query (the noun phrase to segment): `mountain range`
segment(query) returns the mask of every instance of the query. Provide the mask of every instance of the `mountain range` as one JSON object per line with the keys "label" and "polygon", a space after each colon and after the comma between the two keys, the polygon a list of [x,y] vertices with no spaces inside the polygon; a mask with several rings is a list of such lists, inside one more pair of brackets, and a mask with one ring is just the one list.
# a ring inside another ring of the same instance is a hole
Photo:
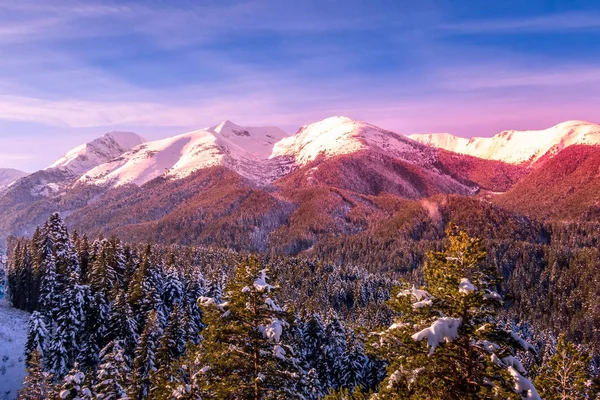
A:
{"label": "mountain range", "polygon": [[27,175],[0,171],[0,236],[27,235],[53,211],[61,211],[73,228],[91,234],[118,234],[126,239],[184,243],[210,243],[254,250],[278,249],[289,254],[307,250],[325,237],[374,231],[387,224],[397,224],[397,217],[408,209],[420,209],[434,217],[436,208],[451,196],[476,199],[530,218],[575,219],[585,215],[600,215],[597,199],[600,192],[600,125],[581,121],[568,121],[542,131],[504,131],[491,138],[462,138],[448,134],[421,134],[407,136],[339,115],[304,126],[291,136],[277,127],[245,127],[226,121],[214,126],[155,141],[148,141],[133,132],[112,132],[70,151],[46,169]]}
{"label": "mountain range", "polygon": [[8,187],[18,179],[27,175],[27,173],[19,170],[8,168],[0,168],[0,193],[4,189]]}

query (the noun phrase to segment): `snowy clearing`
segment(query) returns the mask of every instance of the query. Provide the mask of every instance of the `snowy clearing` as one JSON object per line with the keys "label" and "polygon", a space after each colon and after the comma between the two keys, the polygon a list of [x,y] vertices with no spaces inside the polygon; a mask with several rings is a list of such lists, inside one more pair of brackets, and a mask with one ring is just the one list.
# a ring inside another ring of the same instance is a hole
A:
{"label": "snowy clearing", "polygon": [[29,316],[27,312],[21,311],[8,306],[5,299],[0,299],[0,400],[11,400],[16,399],[18,390],[20,389],[25,374],[24,357],[24,348],[26,340],[27,330],[27,324]]}

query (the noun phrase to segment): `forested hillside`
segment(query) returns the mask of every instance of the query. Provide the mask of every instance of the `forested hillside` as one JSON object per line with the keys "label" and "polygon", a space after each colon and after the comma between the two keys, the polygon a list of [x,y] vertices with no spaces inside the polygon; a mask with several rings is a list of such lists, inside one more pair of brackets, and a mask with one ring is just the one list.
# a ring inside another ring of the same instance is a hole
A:
{"label": "forested hillside", "polygon": [[[355,398],[441,398],[448,385],[453,385],[456,398],[496,398],[489,382],[494,382],[505,398],[540,398],[532,383],[541,388],[544,399],[560,388],[552,380],[561,357],[578,360],[577,377],[568,381],[568,390],[583,396],[594,396],[597,365],[590,357],[597,353],[598,313],[594,311],[597,286],[583,272],[596,254],[585,246],[576,252],[559,251],[559,243],[574,239],[568,228],[557,230],[554,238],[533,225],[510,241],[493,237],[478,241],[451,227],[437,237],[415,241],[406,251],[414,260],[404,268],[359,267],[350,262],[342,263],[267,255],[253,255],[214,248],[125,244],[115,237],[90,241],[86,236],[70,235],[57,213],[30,239],[11,239],[8,278],[13,305],[32,312],[26,350],[29,374],[21,398],[174,398],[189,399],[212,398]],[[577,283],[571,268],[581,268]],[[557,346],[556,339],[560,332],[566,333]],[[450,372],[464,369],[465,375]]]}

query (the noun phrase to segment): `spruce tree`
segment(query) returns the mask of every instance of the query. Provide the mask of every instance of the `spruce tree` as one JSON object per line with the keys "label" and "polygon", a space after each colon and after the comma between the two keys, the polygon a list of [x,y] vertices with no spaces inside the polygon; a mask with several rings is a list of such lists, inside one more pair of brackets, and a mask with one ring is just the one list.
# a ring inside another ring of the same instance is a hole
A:
{"label": "spruce tree", "polygon": [[26,365],[29,365],[34,354],[38,356],[43,356],[48,335],[48,333],[44,319],[41,313],[37,311],[34,311],[29,320],[27,340],[25,347]]}
{"label": "spruce tree", "polygon": [[566,340],[565,334],[559,337],[556,349],[556,353],[545,363],[542,366],[535,381],[536,386],[544,400],[564,400],[587,399],[594,399],[598,393],[594,393],[595,389],[592,384],[592,378],[588,371],[588,366],[590,362],[590,358],[585,352],[581,350],[574,344]]}
{"label": "spruce tree", "polygon": [[198,395],[208,398],[279,399],[303,398],[301,392],[305,383],[292,347],[286,343],[286,330],[288,326],[289,314],[277,305],[273,296],[276,288],[267,282],[267,276],[256,258],[252,257],[248,261],[237,268],[235,278],[226,286],[221,304],[213,298],[203,297],[199,301],[204,311],[207,327],[203,332],[204,339],[199,350],[190,354],[196,365],[201,367],[191,383]]}
{"label": "spruce tree", "polygon": [[64,376],[62,383],[58,389],[58,394],[57,398],[63,400],[84,400],[93,398],[93,393],[86,384],[86,377],[84,373],[78,369],[77,363],[68,373],[68,374]]}
{"label": "spruce tree", "polygon": [[183,318],[183,311],[179,304],[175,304],[170,316],[169,324],[167,326],[160,340],[157,353],[157,357],[158,365],[162,366],[167,365],[170,361],[174,361],[183,355],[186,349],[186,333],[182,324]]}
{"label": "spruce tree", "polygon": [[472,399],[521,398],[536,399],[540,398],[530,381],[524,376],[525,372],[520,362],[514,356],[520,347],[530,351],[534,349],[512,332],[500,328],[497,319],[498,310],[502,303],[502,297],[495,291],[500,279],[496,269],[485,266],[486,253],[481,249],[481,240],[471,238],[451,225],[447,231],[449,242],[444,252],[430,252],[424,270],[425,288],[419,289],[406,285],[393,291],[389,305],[398,315],[395,322],[387,329],[377,334],[374,343],[388,363],[388,374],[380,386],[377,398],[436,399]]}
{"label": "spruce tree", "polygon": [[325,351],[327,359],[327,365],[332,388],[337,389],[342,386],[348,365],[347,352],[347,345],[346,332],[342,323],[335,314],[327,326],[325,332],[326,342],[325,347]]}
{"label": "spruce tree", "polygon": [[29,356],[27,364],[27,374],[24,379],[23,386],[18,395],[18,400],[44,400],[49,399],[52,391],[52,386],[51,377],[49,373],[44,372],[42,356],[39,350],[34,350]]}
{"label": "spruce tree", "polygon": [[96,374],[97,378],[97,383],[93,389],[97,400],[111,400],[128,399],[126,391],[128,384],[128,378],[130,371],[125,353],[120,341],[116,341],[112,341],[105,347],[101,351],[99,355],[101,361]]}
{"label": "spruce tree", "polygon": [[111,309],[110,313],[109,322],[106,334],[106,340],[110,341],[117,340],[121,342],[126,357],[131,360],[133,357],[135,348],[138,341],[138,330],[137,323],[130,308],[126,293],[119,293]]}
{"label": "spruce tree", "polygon": [[162,328],[156,311],[150,311],[147,322],[135,351],[135,356],[133,364],[133,368],[132,381],[130,391],[130,397],[135,400],[141,400],[146,398],[149,394],[152,375],[158,370],[156,355],[157,348],[159,340],[162,334]]}
{"label": "spruce tree", "polygon": [[313,383],[322,389],[322,395],[326,394],[331,386],[331,378],[328,359],[326,349],[327,342],[324,323],[320,315],[314,312],[308,321],[305,325],[303,332],[304,336],[305,352],[305,358],[311,369],[314,369],[313,380],[317,380]]}
{"label": "spruce tree", "polygon": [[57,315],[56,328],[49,351],[50,372],[59,378],[65,375],[73,364],[80,349],[82,328],[85,322],[85,301],[88,296],[87,292],[88,288],[77,283],[77,275],[73,272],[66,283],[66,289],[64,293],[64,298],[60,304]]}

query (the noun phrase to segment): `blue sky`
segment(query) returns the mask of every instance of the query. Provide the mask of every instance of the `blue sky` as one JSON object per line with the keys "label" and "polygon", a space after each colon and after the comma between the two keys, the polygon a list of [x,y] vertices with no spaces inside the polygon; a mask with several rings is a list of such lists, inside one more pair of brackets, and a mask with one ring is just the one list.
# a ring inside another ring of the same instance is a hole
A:
{"label": "blue sky", "polygon": [[600,6],[597,1],[368,0],[320,1],[263,0],[243,1],[167,0],[110,1],[88,0],[0,0],[0,167],[14,167],[30,171],[45,167],[68,149],[111,130],[133,130],[152,140],[212,125],[226,118],[243,125],[277,125],[292,133],[301,125],[334,115],[348,115],[403,133],[426,132],[449,132],[465,136],[490,136],[504,129],[544,128],[571,118],[600,122]]}

